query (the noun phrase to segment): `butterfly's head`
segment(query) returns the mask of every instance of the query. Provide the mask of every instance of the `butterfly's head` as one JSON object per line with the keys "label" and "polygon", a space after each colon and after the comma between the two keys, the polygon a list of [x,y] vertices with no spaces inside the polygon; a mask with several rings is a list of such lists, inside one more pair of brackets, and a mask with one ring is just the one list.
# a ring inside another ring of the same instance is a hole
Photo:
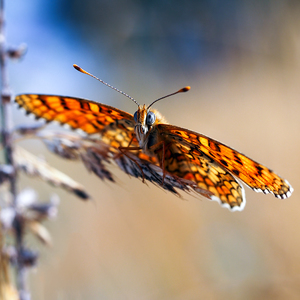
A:
{"label": "butterfly's head", "polygon": [[[187,92],[190,88],[191,87],[187,86],[171,94],[169,94],[154,101],[148,106],[144,105],[143,106],[139,105],[138,104],[138,109],[135,113],[134,115],[135,127],[135,132],[141,148],[142,147],[143,148],[148,139],[150,133],[157,124],[162,123],[167,123],[159,112],[153,109],[150,109],[153,104],[161,100],[173,95],[183,92]],[[135,100],[133,101],[137,104]]]}
{"label": "butterfly's head", "polygon": [[151,110],[151,112],[145,105],[141,106],[138,106],[138,108],[134,115],[135,126],[135,130],[137,137],[138,140],[143,144],[143,143],[148,135],[148,134],[156,123],[157,122],[157,118],[155,112]]}

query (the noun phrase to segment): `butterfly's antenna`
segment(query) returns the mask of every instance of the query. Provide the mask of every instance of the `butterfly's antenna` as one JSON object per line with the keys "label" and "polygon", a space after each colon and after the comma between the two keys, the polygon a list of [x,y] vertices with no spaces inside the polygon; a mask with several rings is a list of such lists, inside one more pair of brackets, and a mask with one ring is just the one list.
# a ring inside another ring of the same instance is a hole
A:
{"label": "butterfly's antenna", "polygon": [[102,83],[107,86],[111,88],[121,94],[125,96],[130,99],[139,106],[140,106],[138,102],[133,98],[127,94],[120,90],[107,83],[93,75],[82,69],[82,68],[75,64],[73,64],[73,66],[76,70],[80,72],[88,75],[94,78]]}
{"label": "butterfly's antenna", "polygon": [[147,108],[148,109],[155,103],[161,100],[176,94],[189,91],[190,90],[190,86],[187,86],[173,93],[167,95],[155,100],[155,101],[150,104]]}

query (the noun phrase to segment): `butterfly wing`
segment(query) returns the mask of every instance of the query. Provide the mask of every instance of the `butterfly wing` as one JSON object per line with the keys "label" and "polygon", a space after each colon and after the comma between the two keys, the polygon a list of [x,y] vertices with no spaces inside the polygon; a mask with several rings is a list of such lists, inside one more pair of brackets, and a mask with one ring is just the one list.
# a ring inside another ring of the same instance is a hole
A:
{"label": "butterfly wing", "polygon": [[[147,180],[158,186],[175,194],[179,195],[175,188],[188,192],[193,191],[212,200],[218,201],[221,205],[234,210],[242,210],[245,204],[243,189],[229,172],[227,172],[208,158],[203,156],[201,166],[195,164],[188,158],[183,159],[174,153],[183,152],[175,147],[169,148],[165,160],[168,167],[163,171],[159,164],[158,156],[150,156],[146,154],[141,150],[127,150],[125,155],[119,155],[118,147],[128,147],[129,143],[133,148],[139,145],[133,133],[133,127],[121,121],[112,123],[105,127],[101,133],[101,141],[112,146],[110,152],[114,154],[114,159],[118,166],[126,173],[134,177]],[[208,164],[210,170],[206,171]],[[173,171],[177,168],[177,172]]]}
{"label": "butterfly wing", "polygon": [[182,128],[166,124],[158,124],[157,127],[162,136],[184,146],[189,155],[194,158],[200,157],[204,154],[224,169],[228,171],[236,177],[242,180],[244,183],[257,192],[270,193],[274,194],[278,198],[284,199],[290,196],[293,190],[293,189],[287,181],[283,179],[266,167],[256,162],[235,150],[223,144],[204,135]]}
{"label": "butterfly wing", "polygon": [[[87,159],[97,165],[108,158],[120,153],[118,148],[131,146],[135,147],[139,146],[134,134],[134,127],[135,123],[132,115],[123,111],[107,105],[79,98],[54,95],[22,94],[15,97],[15,101],[19,106],[25,109],[28,114],[31,113],[38,119],[42,118],[48,122],[57,121],[61,124],[67,124],[73,129],[80,129],[89,134],[94,134],[93,139],[94,146],[87,150]],[[135,151],[130,154],[137,159],[140,165],[145,165],[145,170],[148,168],[149,177],[145,179],[155,178],[149,181],[159,183],[160,177],[157,173],[156,168],[146,167],[149,164],[156,164],[155,158],[150,157],[140,151]],[[118,157],[117,162],[122,169],[127,173],[136,177],[144,177],[140,169],[136,169],[137,165],[132,163],[129,159]],[[99,169],[101,174],[103,168],[99,165]],[[98,140],[95,134],[102,136]],[[171,183],[168,188],[171,190]],[[98,172],[94,172],[100,177]]]}
{"label": "butterfly wing", "polygon": [[[204,155],[201,159],[201,166],[194,163],[186,156],[184,160],[181,155],[177,155],[178,153],[182,154],[184,150],[177,147],[168,148],[168,152],[165,157],[165,161],[167,166],[163,171],[159,165],[159,160],[156,155],[150,156],[145,153],[141,150],[127,150],[125,155],[116,155],[114,159],[118,166],[126,173],[132,176],[145,179],[173,193],[178,195],[178,192],[173,188],[177,188],[186,192],[194,191],[199,194],[212,200],[218,201],[222,205],[230,209],[237,210],[243,210],[245,203],[244,190],[230,173],[225,171],[210,159]],[[136,147],[140,146],[139,145],[134,133],[134,126],[129,124],[123,120],[119,120],[106,126],[101,133],[101,141],[112,146],[110,151],[115,154],[120,154],[119,147]]]}
{"label": "butterfly wing", "polygon": [[173,176],[193,183],[190,186],[193,191],[211,200],[219,202],[222,206],[234,211],[243,209],[246,203],[244,189],[234,177],[232,174],[222,167],[209,157],[202,152],[192,153],[193,145],[179,141],[179,139],[175,140],[172,135],[166,131],[159,130],[159,138],[158,143],[154,144],[151,148],[166,175]]}
{"label": "butterfly wing", "polygon": [[34,114],[37,119],[44,118],[47,122],[56,121],[62,124],[67,124],[74,129],[80,129],[89,134],[91,134],[99,132],[109,124],[119,120],[125,120],[132,125],[134,122],[132,115],[123,111],[107,105],[79,98],[67,97],[51,95],[24,94],[16,96],[15,101],[19,106],[24,108],[26,112]]}

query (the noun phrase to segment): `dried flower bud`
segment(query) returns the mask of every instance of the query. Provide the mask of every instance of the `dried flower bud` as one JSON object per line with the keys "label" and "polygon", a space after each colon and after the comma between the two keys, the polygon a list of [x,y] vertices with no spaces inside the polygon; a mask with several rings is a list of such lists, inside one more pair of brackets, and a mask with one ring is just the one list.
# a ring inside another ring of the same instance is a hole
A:
{"label": "dried flower bud", "polygon": [[52,218],[56,217],[57,213],[57,207],[59,203],[59,196],[55,194],[51,196],[50,201],[51,202],[45,203],[35,203],[31,205],[30,205],[29,209],[35,213],[35,219],[37,220],[41,220],[45,218]]}
{"label": "dried flower bud", "polygon": [[40,222],[36,221],[31,221],[27,223],[28,227],[33,234],[41,241],[45,244],[49,246],[53,243],[52,242],[51,236],[49,232]]}
{"label": "dried flower bud", "polygon": [[22,44],[17,47],[9,47],[6,52],[9,58],[14,59],[19,59],[23,57],[26,54],[27,50],[27,46],[26,44]]}
{"label": "dried flower bud", "polygon": [[30,188],[27,188],[23,190],[18,194],[16,199],[17,205],[18,210],[23,209],[29,208],[31,206],[36,202],[37,202],[38,197],[36,191]]}
{"label": "dried flower bud", "polygon": [[3,227],[3,229],[5,229],[7,230],[12,228],[13,222],[16,215],[16,210],[12,207],[5,207],[7,208],[2,208],[0,212],[0,220]]}
{"label": "dried flower bud", "polygon": [[20,251],[19,256],[19,262],[23,264],[24,266],[29,267],[34,267],[36,264],[38,257],[38,252],[34,251],[24,248]]}
{"label": "dried flower bud", "polygon": [[0,165],[0,184],[1,184],[6,181],[10,179],[14,173],[14,169],[13,166],[9,165]]}

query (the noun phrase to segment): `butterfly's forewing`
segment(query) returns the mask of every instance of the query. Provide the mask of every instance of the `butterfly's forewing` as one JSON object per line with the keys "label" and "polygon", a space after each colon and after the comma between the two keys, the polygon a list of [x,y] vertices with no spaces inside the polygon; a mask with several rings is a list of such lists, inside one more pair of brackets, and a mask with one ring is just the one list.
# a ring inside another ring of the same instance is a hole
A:
{"label": "butterfly's forewing", "polygon": [[37,119],[42,118],[49,122],[53,121],[57,121],[62,124],[67,124],[74,129],[80,129],[89,134],[100,132],[107,125],[117,120],[127,120],[132,123],[134,117],[130,114],[107,105],[83,99],[59,96],[30,94],[24,94],[16,96],[15,101],[29,113],[31,113],[35,115]]}
{"label": "butterfly's forewing", "polygon": [[[23,94],[16,96],[15,101],[19,106],[25,109],[27,113],[33,113],[37,119],[42,118],[49,122],[53,121],[57,121],[62,124],[68,124],[74,129],[80,129],[89,134],[95,134],[99,133],[101,136],[101,142],[95,138],[95,146],[88,150],[86,156],[86,161],[93,161],[95,165],[102,163],[111,153],[111,157],[120,153],[118,148],[131,146],[138,147],[138,142],[135,137],[134,132],[134,124],[133,116],[130,114],[107,105],[79,98],[54,95]],[[156,159],[145,154],[140,151],[131,151],[131,155],[137,159],[137,163],[149,173],[148,180],[158,183],[162,183],[162,176],[157,174],[157,169],[145,165],[150,164],[158,165]],[[122,169],[127,173],[136,177],[143,177],[142,173],[135,163],[129,159],[122,160],[120,156],[117,162]],[[176,192],[171,189],[171,184],[169,184],[169,191]],[[103,147],[108,144],[109,148]],[[101,179],[98,172],[95,172]],[[104,168],[99,167],[100,171]]]}
{"label": "butterfly's forewing", "polygon": [[[56,121],[62,124],[68,124],[74,129],[80,129],[89,134],[93,134],[100,133],[101,137],[101,142],[111,146],[111,153],[119,153],[118,148],[131,146],[136,147],[139,145],[134,133],[134,127],[135,123],[132,115],[107,105],[79,98],[54,95],[22,94],[16,96],[15,101],[18,105],[26,110],[26,112],[34,114],[37,119],[44,118],[47,122]],[[143,160],[153,163],[157,160],[148,156],[140,151],[136,151],[131,153],[139,157]]]}
{"label": "butterfly's forewing", "polygon": [[269,169],[231,148],[204,135],[182,128],[166,124],[158,124],[158,129],[161,135],[177,143],[185,145],[190,155],[194,157],[201,157],[203,153],[232,174],[240,179],[255,191],[261,191],[265,193],[273,193],[276,197],[284,199],[290,196],[293,190],[287,181],[283,179]]}

